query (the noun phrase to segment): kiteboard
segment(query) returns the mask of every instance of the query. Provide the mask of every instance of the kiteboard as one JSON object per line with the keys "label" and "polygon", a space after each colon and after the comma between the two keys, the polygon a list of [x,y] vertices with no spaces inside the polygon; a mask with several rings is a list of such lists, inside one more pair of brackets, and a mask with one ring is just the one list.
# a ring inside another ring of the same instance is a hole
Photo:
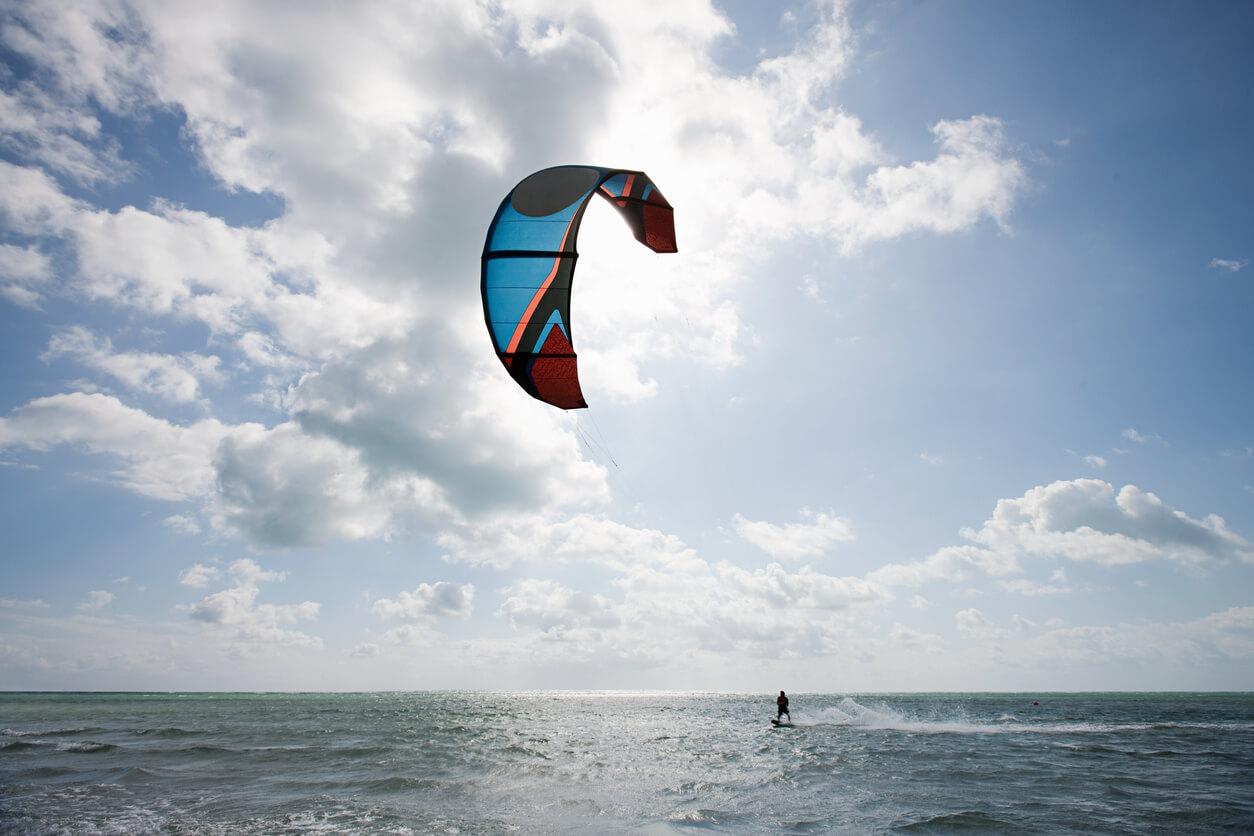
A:
{"label": "kiteboard", "polygon": [[791,728],[795,726],[791,721],[785,722],[780,720],[776,718],[772,718],[771,721],[772,725],[776,727],[782,727]]}

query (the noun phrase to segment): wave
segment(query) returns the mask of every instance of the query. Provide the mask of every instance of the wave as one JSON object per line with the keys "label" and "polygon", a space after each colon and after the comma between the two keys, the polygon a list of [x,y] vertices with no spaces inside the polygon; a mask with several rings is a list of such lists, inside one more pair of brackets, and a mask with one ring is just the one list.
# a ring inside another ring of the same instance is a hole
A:
{"label": "wave", "polygon": [[967,810],[954,813],[943,813],[912,821],[894,823],[890,828],[894,831],[950,832],[958,830],[965,831],[979,831],[1005,832],[1013,829],[1013,823],[978,810]]}
{"label": "wave", "polygon": [[143,728],[133,730],[132,734],[142,737],[167,738],[179,738],[189,736],[197,736],[207,734],[202,730],[191,730],[173,726],[171,727]]}
{"label": "wave", "polygon": [[19,739],[0,743],[0,752],[12,753],[55,749],[60,752],[89,753],[109,751],[116,749],[115,745],[90,741],[66,741],[54,743],[49,741]]}
{"label": "wave", "polygon": [[11,753],[34,750],[40,747],[40,744],[36,742],[27,742],[18,740],[9,742],[0,743],[0,752]]}
{"label": "wave", "polygon": [[50,737],[74,735],[100,731],[100,728],[80,727],[60,728],[41,730],[28,730],[8,728],[0,729],[0,735],[8,737]]}
{"label": "wave", "polygon": [[79,742],[68,742],[58,743],[56,749],[60,751],[82,753],[91,753],[114,751],[117,747],[111,744],[88,741],[81,741]]}

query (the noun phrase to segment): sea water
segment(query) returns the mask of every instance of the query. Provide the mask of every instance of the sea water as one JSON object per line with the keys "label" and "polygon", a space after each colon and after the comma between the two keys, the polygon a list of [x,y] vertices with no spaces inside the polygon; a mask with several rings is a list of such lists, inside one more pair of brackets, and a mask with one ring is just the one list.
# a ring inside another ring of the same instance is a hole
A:
{"label": "sea water", "polygon": [[792,695],[794,728],[773,728],[773,695],[606,692],[441,692],[346,694],[0,694],[0,832],[33,834],[554,833],[1040,833],[1254,833],[1254,694],[1092,694]]}

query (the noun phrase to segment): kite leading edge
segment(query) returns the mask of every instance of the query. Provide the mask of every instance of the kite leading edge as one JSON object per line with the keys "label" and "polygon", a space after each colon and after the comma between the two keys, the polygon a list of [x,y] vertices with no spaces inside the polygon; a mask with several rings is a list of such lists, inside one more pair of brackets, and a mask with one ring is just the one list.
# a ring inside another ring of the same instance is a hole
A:
{"label": "kite leading edge", "polygon": [[569,312],[572,278],[577,258],[576,241],[584,210],[594,194],[599,194],[617,208],[638,241],[658,253],[677,253],[672,207],[644,172],[586,166],[559,166],[538,171],[521,181],[503,200],[487,232],[481,267],[481,292],[486,323],[498,356],[513,379],[532,396],[562,409],[586,408],[578,379]]}

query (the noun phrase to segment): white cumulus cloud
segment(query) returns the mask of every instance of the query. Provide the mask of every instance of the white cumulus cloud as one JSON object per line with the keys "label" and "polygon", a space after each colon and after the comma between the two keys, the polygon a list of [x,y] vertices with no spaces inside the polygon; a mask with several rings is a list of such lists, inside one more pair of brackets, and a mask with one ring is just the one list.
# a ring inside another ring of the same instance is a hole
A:
{"label": "white cumulus cloud", "polygon": [[1163,503],[1157,496],[1127,484],[1116,492],[1113,486],[1101,480],[1081,479],[1031,489],[1023,497],[999,501],[993,517],[978,531],[966,530],[964,535],[998,553],[1022,553],[1115,565],[1131,564],[1153,559],[1189,564],[1254,562],[1254,546],[1228,529],[1224,519],[1212,514],[1199,521]]}
{"label": "white cumulus cloud", "polygon": [[1005,579],[1004,588],[1026,595],[1061,594],[1071,591],[1064,575],[1054,574],[1049,585],[1011,577],[1025,572],[1025,559],[1063,559],[1117,566],[1156,560],[1195,566],[1254,562],[1254,545],[1230,530],[1222,517],[1212,514],[1199,521],[1163,503],[1158,497],[1129,484],[1116,492],[1112,485],[1101,480],[1079,479],[1033,488],[1019,498],[999,500],[991,517],[979,529],[965,528],[960,532],[970,543],[945,547],[925,558],[905,564],[887,564],[866,574],[867,580],[887,587],[915,586],[938,581],[956,582],[983,575]]}
{"label": "white cumulus cloud", "polygon": [[201,588],[207,587],[209,582],[220,574],[220,570],[216,567],[207,567],[198,563],[179,573],[179,583],[190,587]]}
{"label": "white cumulus cloud", "polygon": [[[317,618],[321,604],[312,601],[278,605],[258,602],[260,584],[283,581],[287,573],[264,569],[255,561],[245,558],[231,562],[227,571],[234,583],[231,587],[212,593],[185,609],[191,618],[223,631],[228,636],[232,652],[246,656],[266,647],[300,647],[319,649],[323,646],[320,638],[282,626]],[[200,586],[217,575],[198,565],[186,571],[180,580],[187,585]]]}
{"label": "white cumulus cloud", "polygon": [[145,352],[115,352],[109,338],[100,338],[81,326],[74,326],[61,331],[53,338],[43,356],[45,360],[68,356],[83,364],[107,374],[133,390],[151,393],[177,403],[192,403],[200,394],[202,380],[221,381],[220,358],[188,352],[176,356]]}
{"label": "white cumulus cloud", "polygon": [[422,583],[413,591],[403,591],[394,599],[379,599],[372,604],[372,611],[383,619],[398,619],[409,622],[422,622],[445,616],[465,618],[471,614],[474,592],[474,586],[440,581],[433,584]]}
{"label": "white cumulus cloud", "polygon": [[777,525],[769,522],[748,520],[738,513],[732,522],[736,533],[777,559],[794,559],[821,555],[835,544],[855,539],[850,521],[832,514],[803,509],[801,515],[806,522]]}

